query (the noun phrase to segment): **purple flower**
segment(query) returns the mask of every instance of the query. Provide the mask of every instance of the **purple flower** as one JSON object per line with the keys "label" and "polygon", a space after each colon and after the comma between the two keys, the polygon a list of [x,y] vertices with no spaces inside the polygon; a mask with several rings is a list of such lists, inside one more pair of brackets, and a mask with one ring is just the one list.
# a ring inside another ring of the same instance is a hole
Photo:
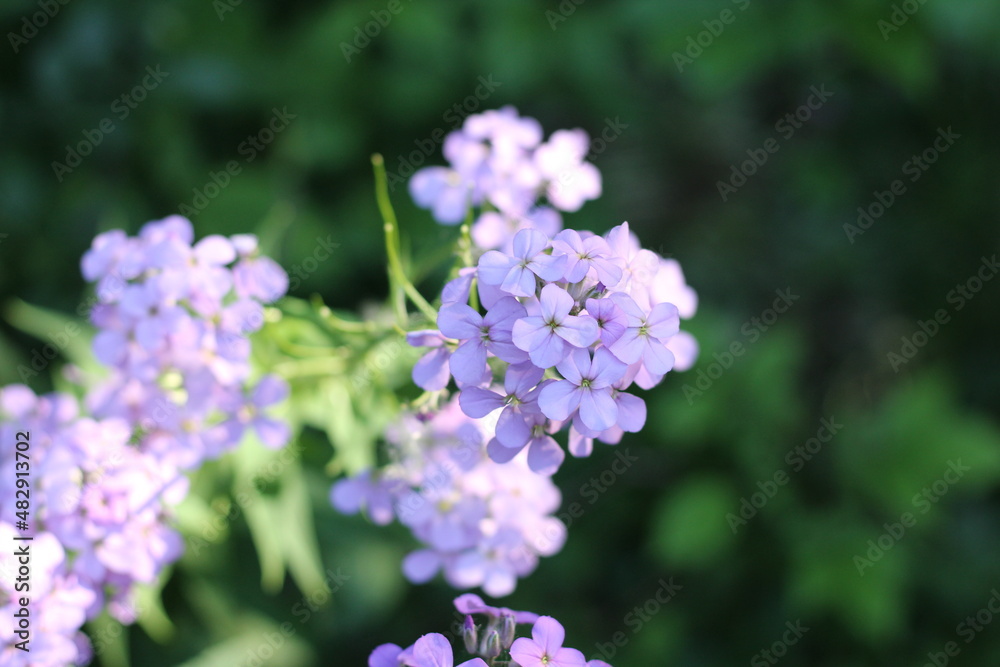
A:
{"label": "purple flower", "polygon": [[508,368],[504,386],[506,395],[502,395],[490,390],[477,387],[465,387],[458,398],[464,414],[474,418],[481,418],[498,409],[503,409],[498,418],[496,429],[496,437],[504,446],[519,449],[527,443],[531,436],[531,427],[527,416],[538,413],[537,402],[537,392],[531,392],[542,378],[544,371],[529,363]]}
{"label": "purple flower", "polygon": [[514,641],[510,650],[511,657],[522,667],[586,667],[586,660],[583,654],[576,649],[564,648],[565,632],[563,626],[551,616],[541,616],[535,623],[532,629],[532,638],[519,638]]}
{"label": "purple flower", "polygon": [[600,340],[605,346],[609,346],[619,339],[626,330],[628,321],[624,312],[615,303],[612,299],[604,298],[600,299],[586,299],[586,312],[596,320],[600,333]]}
{"label": "purple flower", "polygon": [[443,305],[455,302],[468,303],[470,296],[472,282],[476,275],[476,267],[464,267],[459,272],[458,276],[445,284],[441,296]]}
{"label": "purple flower", "polygon": [[[257,253],[256,238],[251,235],[243,235],[244,242],[238,245],[234,243],[240,258],[233,268],[233,281],[237,296],[256,299],[265,303],[275,301],[286,293],[289,285],[288,274],[273,260]],[[248,239],[252,239],[253,249],[249,250],[251,243]]]}
{"label": "purple flower", "polygon": [[[440,572],[451,585],[461,588],[482,587],[492,595],[505,595],[512,591],[518,580],[536,569],[539,557],[555,554],[562,546],[563,540],[549,539],[538,545],[536,535],[565,536],[565,526],[552,515],[558,508],[561,495],[550,479],[531,470],[538,466],[532,446],[546,456],[565,456],[560,448],[544,431],[545,418],[536,411],[531,427],[533,436],[539,427],[548,444],[535,437],[524,455],[498,443],[488,420],[467,417],[455,396],[436,413],[407,413],[386,431],[389,465],[336,483],[331,498],[336,508],[346,513],[354,513],[366,506],[374,521],[388,522],[394,515],[409,528],[421,545],[403,559],[404,576],[413,583],[426,583]],[[501,465],[483,454],[483,441],[490,440],[513,460]],[[527,382],[539,377],[539,369],[523,371],[534,375]]]}
{"label": "purple flower", "polygon": [[622,269],[612,257],[611,249],[602,237],[594,235],[583,237],[575,230],[567,229],[558,233],[552,241],[553,255],[563,255],[567,257],[567,264],[564,278],[567,282],[574,283],[582,281],[593,268],[597,280],[605,285],[616,285],[622,278]]}
{"label": "purple flower", "polygon": [[643,364],[651,373],[661,375],[671,370],[674,364],[674,356],[667,347],[666,342],[679,331],[679,318],[677,309],[672,303],[658,303],[647,315],[628,295],[617,293],[611,297],[626,315],[628,326],[622,334],[609,348],[616,357],[630,365],[642,360]]}
{"label": "purple flower", "polygon": [[599,334],[597,322],[590,316],[569,315],[576,304],[572,297],[563,289],[553,284],[548,284],[542,290],[539,301],[541,316],[531,316],[522,318],[513,324],[513,341],[516,346],[528,352],[532,362],[542,368],[549,368],[565,357],[568,345],[577,348],[585,348],[597,341]]}
{"label": "purple flower", "polygon": [[487,353],[491,353],[505,361],[516,363],[525,360],[525,354],[511,342],[511,330],[517,320],[525,315],[525,308],[514,297],[505,297],[492,306],[484,317],[464,303],[452,303],[442,307],[438,317],[438,325],[443,335],[463,341],[451,356],[450,365],[451,371],[457,381],[472,384],[480,382],[486,369]]}
{"label": "purple flower", "polygon": [[[452,647],[443,635],[436,633],[430,633],[417,640],[413,647],[412,662],[408,663],[414,667],[454,667],[454,659]],[[456,667],[487,667],[486,663],[480,658],[475,658],[462,663]]]}
{"label": "purple flower", "polygon": [[576,211],[581,207],[584,201],[598,198],[601,193],[601,177],[599,171],[591,164],[583,161],[590,148],[589,138],[583,130],[560,130],[553,133],[549,140],[535,151],[534,156],[535,164],[542,176],[549,180],[546,195],[554,207],[566,211]]}
{"label": "purple flower", "polygon": [[421,330],[407,333],[406,338],[409,345],[416,347],[427,347],[431,348],[415,365],[412,371],[412,379],[417,386],[429,391],[438,391],[443,389],[447,386],[451,376],[450,369],[450,359],[453,351],[447,346],[445,337],[439,332],[435,330]]}
{"label": "purple flower", "polygon": [[484,614],[494,618],[500,618],[506,615],[513,616],[517,623],[533,623],[538,620],[539,616],[533,612],[517,611],[504,607],[496,607],[488,605],[476,594],[468,593],[453,599],[456,610],[464,614]]}
{"label": "purple flower", "polygon": [[402,667],[403,664],[400,659],[400,656],[403,651],[402,648],[395,644],[388,643],[378,646],[370,655],[368,659],[368,667]]}
{"label": "purple flower", "polygon": [[659,269],[655,275],[649,291],[652,302],[670,302],[677,306],[681,318],[686,319],[692,318],[696,311],[698,300],[696,292],[686,284],[685,278],[679,263],[674,259],[666,259],[660,258]]}
{"label": "purple flower", "polygon": [[463,126],[463,130],[468,136],[527,149],[535,148],[542,139],[542,129],[537,120],[527,117],[519,117],[515,107],[507,105],[498,110],[488,110],[480,114],[468,116]]}
{"label": "purple flower", "polygon": [[539,398],[539,405],[543,413],[552,420],[566,420],[579,408],[580,418],[587,427],[596,431],[602,431],[614,425],[618,419],[618,405],[612,397],[612,385],[623,377],[627,366],[614,357],[606,347],[600,347],[591,355],[586,349],[577,349],[555,366],[565,379],[553,382],[542,389]]}
{"label": "purple flower", "polygon": [[501,289],[515,296],[526,297],[535,296],[536,277],[549,281],[559,280],[564,273],[566,260],[563,256],[555,257],[544,252],[548,244],[548,237],[533,229],[523,229],[514,236],[512,252],[508,255],[499,251],[488,251],[479,260],[479,279],[489,285],[499,285]]}
{"label": "purple flower", "polygon": [[529,467],[534,473],[548,477],[552,476],[558,470],[565,458],[565,454],[562,449],[546,430],[547,421],[542,413],[530,413],[527,422],[529,429],[528,439],[521,445],[517,447],[509,447],[505,445],[497,438],[493,438],[487,445],[487,453],[494,462],[504,464],[514,459],[526,444],[528,449],[526,461]]}
{"label": "purple flower", "polygon": [[623,262],[623,273],[621,281],[615,285],[606,285],[610,289],[630,293],[647,300],[646,289],[660,269],[660,259],[657,254],[649,250],[641,248],[636,237],[630,233],[629,223],[625,222],[609,230],[604,236],[614,256]]}
{"label": "purple flower", "polygon": [[682,372],[691,368],[695,362],[699,354],[699,346],[696,339],[689,332],[683,331],[679,331],[666,342],[667,347],[674,356],[675,362],[672,370]]}
{"label": "purple flower", "polygon": [[485,250],[499,249],[510,253],[514,236],[522,229],[534,229],[551,238],[563,228],[562,218],[558,211],[546,206],[531,208],[523,215],[510,215],[495,211],[487,211],[481,214],[471,228],[471,237],[476,246]]}
{"label": "purple flower", "polygon": [[373,478],[372,471],[366,470],[351,478],[340,480],[333,485],[330,496],[332,505],[339,511],[345,514],[355,514],[365,508],[369,517],[375,524],[384,525],[390,523],[394,517],[392,489],[396,488],[394,484],[380,478]]}
{"label": "purple flower", "polygon": [[433,217],[442,224],[455,225],[463,221],[471,204],[472,184],[457,171],[443,167],[427,167],[416,172],[409,183],[409,192],[419,207],[431,209]]}

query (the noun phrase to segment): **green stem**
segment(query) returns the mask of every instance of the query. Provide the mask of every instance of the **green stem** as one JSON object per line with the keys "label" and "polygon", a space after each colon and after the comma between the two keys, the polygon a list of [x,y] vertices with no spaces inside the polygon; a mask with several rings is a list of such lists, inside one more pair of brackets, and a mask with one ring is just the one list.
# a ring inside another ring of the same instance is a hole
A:
{"label": "green stem", "polygon": [[[473,267],[473,242],[471,236],[471,227],[475,217],[474,209],[470,201],[467,207],[466,216],[465,220],[460,230],[461,234],[459,242],[460,257],[462,264],[466,267]],[[469,306],[478,311],[480,306],[477,285],[477,280],[475,277],[470,284]]]}
{"label": "green stem", "polygon": [[388,270],[390,282],[395,292],[393,304],[399,324],[405,327],[407,319],[405,302],[401,302],[400,289],[431,323],[437,321],[437,312],[424,298],[406,277],[399,255],[399,237],[397,220],[389,198],[386,175],[383,157],[376,153],[372,157],[376,183],[376,199],[383,219],[388,260]]}
{"label": "green stem", "polygon": [[[461,227],[461,237],[460,242],[461,258],[464,266],[469,267],[473,266],[472,255],[471,224],[473,217],[473,212],[470,205],[465,222]],[[476,280],[475,278],[470,285],[470,296],[469,301],[472,308],[478,312],[479,308],[479,301]]]}

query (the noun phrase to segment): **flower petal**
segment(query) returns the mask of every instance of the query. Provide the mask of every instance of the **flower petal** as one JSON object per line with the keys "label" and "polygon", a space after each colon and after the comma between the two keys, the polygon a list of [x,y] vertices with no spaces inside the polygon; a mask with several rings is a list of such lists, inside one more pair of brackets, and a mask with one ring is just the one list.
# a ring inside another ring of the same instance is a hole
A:
{"label": "flower petal", "polygon": [[482,283],[489,285],[500,285],[506,277],[512,265],[511,259],[502,252],[493,250],[485,253],[479,258],[477,276]]}
{"label": "flower petal", "polygon": [[566,316],[555,331],[558,335],[575,347],[584,348],[588,347],[598,340],[600,331],[596,320],[589,316]]}
{"label": "flower petal", "polygon": [[541,616],[535,623],[532,629],[532,637],[536,643],[547,656],[553,657],[562,646],[565,639],[565,632],[563,627],[555,618],[548,616]]}
{"label": "flower petal", "polygon": [[422,549],[410,553],[403,559],[402,568],[405,577],[412,583],[421,584],[429,581],[439,572],[441,565],[441,560],[438,554],[434,551],[430,549]]}
{"label": "flower petal", "polygon": [[618,406],[618,414],[617,425],[627,432],[639,432],[644,426],[647,416],[647,410],[645,402],[642,398],[635,396],[631,394],[622,392],[616,398]]}
{"label": "flower petal", "polygon": [[442,334],[448,337],[462,340],[480,336],[483,322],[482,316],[469,306],[460,302],[453,302],[442,307],[437,318],[438,327]]}
{"label": "flower petal", "polygon": [[415,667],[453,667],[453,652],[450,644],[442,634],[432,633],[423,636],[415,643],[413,652]]}
{"label": "flower petal", "polygon": [[446,348],[440,347],[430,351],[421,358],[415,365],[412,372],[412,379],[416,385],[429,391],[438,391],[446,387],[451,376],[449,366],[449,362],[452,352]]}
{"label": "flower petal", "polygon": [[676,334],[679,330],[679,316],[677,307],[670,303],[658,303],[651,311],[646,320],[646,327],[652,337],[657,338],[665,342],[668,338]]}
{"label": "flower petal", "polygon": [[539,475],[550,476],[557,472],[565,458],[565,453],[552,437],[545,436],[540,438],[533,439],[528,449],[528,464],[530,469]]}
{"label": "flower petal", "polygon": [[520,265],[516,265],[511,268],[501,284],[501,289],[506,292],[515,296],[528,297],[535,296],[536,280],[535,274],[526,267]]}
{"label": "flower petal", "polygon": [[531,437],[531,429],[526,422],[523,415],[512,407],[508,406],[503,410],[498,419],[495,431],[497,439],[505,446],[521,450]]}
{"label": "flower petal", "polygon": [[547,385],[541,390],[538,402],[543,414],[550,419],[565,420],[580,406],[582,392],[579,387],[568,381],[562,380]]}
{"label": "flower petal", "polygon": [[505,403],[504,398],[495,392],[475,386],[468,386],[463,389],[459,395],[459,402],[463,412],[468,416],[476,419],[481,418],[496,410],[504,407]]}
{"label": "flower petal", "polygon": [[454,352],[451,357],[450,364],[451,373],[458,382],[477,384],[482,380],[487,363],[487,352],[485,347],[477,337],[463,342]]}
{"label": "flower petal", "polygon": [[586,426],[598,431],[602,431],[614,425],[618,418],[618,406],[612,398],[610,390],[603,389],[585,390],[581,392],[579,407],[581,419]]}
{"label": "flower petal", "polygon": [[549,321],[560,322],[567,316],[575,303],[573,299],[565,290],[558,286],[553,284],[548,284],[541,290],[539,302],[542,319],[547,322]]}

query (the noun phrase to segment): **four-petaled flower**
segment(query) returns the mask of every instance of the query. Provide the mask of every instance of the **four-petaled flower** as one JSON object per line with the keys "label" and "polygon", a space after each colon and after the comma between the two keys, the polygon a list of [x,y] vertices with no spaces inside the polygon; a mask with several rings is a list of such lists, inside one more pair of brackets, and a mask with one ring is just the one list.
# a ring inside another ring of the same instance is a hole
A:
{"label": "four-petaled flower", "polygon": [[522,667],[586,667],[586,659],[579,650],[563,647],[565,632],[563,626],[551,616],[541,616],[535,623],[532,629],[532,638],[519,638],[514,641],[510,650],[511,657]]}
{"label": "four-petaled flower", "polygon": [[[423,636],[413,645],[412,656],[405,664],[415,667],[454,667],[454,659],[452,647],[443,635],[436,633],[432,633]],[[480,658],[475,658],[462,663],[456,667],[487,667],[487,663]]]}
{"label": "four-petaled flower", "polygon": [[510,255],[494,250],[485,253],[479,260],[479,279],[487,285],[498,285],[506,292],[515,296],[530,297],[535,295],[536,285],[536,276],[547,281],[555,281],[562,278],[567,261],[565,256],[554,256],[543,252],[549,244],[549,239],[543,234],[533,229],[523,229],[516,234],[513,241],[513,250]]}
{"label": "four-petaled flower", "polygon": [[604,431],[617,423],[619,405],[614,399],[612,385],[622,378],[627,369],[626,365],[614,357],[606,347],[600,347],[591,355],[587,349],[577,349],[555,366],[565,379],[553,382],[542,388],[539,397],[539,405],[545,415],[551,419],[559,421],[566,420],[579,408],[580,418],[585,426],[596,431]]}
{"label": "four-petaled flower", "polygon": [[502,409],[497,421],[496,437],[504,446],[521,450],[531,437],[531,422],[530,415],[538,415],[537,398],[537,391],[532,391],[543,377],[543,370],[529,363],[510,367],[505,378],[505,396],[490,390],[474,386],[466,387],[458,397],[464,414],[474,418],[481,418],[498,409]]}
{"label": "four-petaled flower", "polygon": [[624,332],[610,347],[611,352],[619,359],[628,364],[634,364],[641,360],[648,371],[655,375],[663,375],[672,369],[674,364],[674,356],[667,346],[667,341],[679,331],[679,315],[676,306],[667,302],[658,304],[647,314],[627,295],[618,292],[610,298],[624,311],[628,325]]}
{"label": "four-petaled flower", "polygon": [[542,289],[539,301],[541,315],[521,318],[514,323],[512,333],[514,345],[528,353],[532,362],[542,368],[549,368],[555,365],[565,357],[568,345],[577,348],[586,348],[596,342],[600,332],[596,321],[591,317],[570,314],[576,302],[565,290],[555,284],[549,284]]}
{"label": "four-petaled flower", "polygon": [[504,297],[495,303],[484,317],[462,302],[449,303],[441,308],[438,318],[438,325],[443,335],[463,341],[451,356],[450,363],[451,372],[458,382],[473,384],[480,382],[486,369],[488,351],[505,361],[515,363],[526,360],[526,355],[511,342],[513,324],[527,313],[524,308],[514,297]]}
{"label": "four-petaled flower", "polygon": [[600,236],[594,235],[583,238],[577,230],[567,229],[558,233],[553,239],[552,243],[554,254],[567,256],[567,263],[564,279],[571,284],[583,280],[593,268],[599,281],[605,285],[616,285],[622,278],[622,269],[612,258],[611,250],[606,240]]}

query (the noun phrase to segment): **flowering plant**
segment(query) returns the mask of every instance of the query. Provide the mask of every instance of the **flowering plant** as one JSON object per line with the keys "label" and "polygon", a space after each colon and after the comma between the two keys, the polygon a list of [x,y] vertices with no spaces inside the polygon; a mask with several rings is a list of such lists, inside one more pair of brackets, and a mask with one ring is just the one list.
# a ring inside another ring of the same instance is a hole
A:
{"label": "flowering plant", "polygon": [[[0,388],[0,470],[27,495],[0,497],[0,538],[33,541],[34,569],[30,601],[14,575],[24,562],[1,556],[0,606],[7,618],[34,618],[34,641],[29,662],[27,625],[0,624],[0,658],[9,665],[85,664],[95,651],[80,628],[104,613],[126,625],[142,613],[140,598],[154,593],[189,545],[196,555],[214,538],[201,520],[209,499],[189,491],[198,469],[224,456],[261,486],[276,482],[274,494],[231,492],[245,510],[260,554],[264,586],[280,587],[286,567],[304,588],[322,580],[319,550],[306,521],[288,522],[284,541],[272,529],[285,502],[309,514],[297,458],[267,459],[312,426],[326,431],[336,453],[332,468],[352,473],[332,486],[330,501],[343,514],[365,513],[376,525],[399,520],[420,544],[403,559],[402,571],[411,582],[423,584],[439,574],[457,589],[479,588],[496,598],[509,594],[567,539],[567,527],[554,516],[562,499],[553,477],[569,454],[589,457],[596,441],[613,445],[644,426],[647,406],[633,390],[653,388],[671,370],[686,370],[697,356],[697,342],[679,326],[696,311],[697,299],[676,262],[642,248],[626,222],[601,235],[563,227],[562,215],[601,194],[601,174],[585,159],[589,143],[583,130],[557,131],[545,142],[539,123],[507,107],[471,117],[444,142],[448,167],[428,167],[413,175],[409,192],[442,224],[459,226],[451,275],[432,305],[413,284],[407,272],[381,157],[374,156],[377,202],[383,217],[391,294],[388,307],[370,310],[364,319],[333,311],[320,301],[286,297],[289,277],[250,234],[196,238],[192,223],[179,215],[148,223],[133,237],[118,229],[99,234],[81,260],[82,274],[96,291],[87,308],[91,356],[65,367],[57,391],[41,395],[25,383]],[[469,593],[455,601],[467,621],[462,635],[473,665],[607,667],[563,645],[564,630],[555,618],[491,607]],[[453,665],[453,650],[443,636],[430,634],[406,648],[381,645],[368,662],[374,667]],[[516,625],[531,623],[531,636],[517,637]],[[25,382],[38,372],[21,371]]]}
{"label": "flowering plant", "polygon": [[[374,523],[388,523],[395,514],[426,547],[408,555],[402,568],[411,581],[423,583],[439,571],[457,588],[480,586],[493,596],[511,593],[517,579],[533,571],[538,556],[549,556],[563,547],[565,526],[547,514],[558,508],[558,490],[532,481],[546,500],[519,505],[509,492],[532,477],[551,477],[563,463],[566,453],[553,436],[567,430],[567,450],[575,457],[590,456],[595,440],[616,445],[626,432],[639,432],[646,420],[646,403],[629,390],[633,384],[645,390],[657,385],[669,371],[689,369],[699,352],[693,336],[680,330],[680,319],[693,316],[698,303],[677,262],[642,248],[626,222],[602,235],[564,228],[559,211],[572,211],[600,194],[600,172],[584,159],[589,142],[581,130],[555,132],[544,144],[539,123],[508,108],[468,117],[462,128],[445,138],[444,153],[450,166],[422,168],[410,181],[411,195],[443,225],[462,223],[454,275],[443,288],[437,310],[408,282],[398,263],[396,221],[385,192],[378,197],[386,220],[390,274],[401,296],[408,296],[434,328],[417,326],[406,331],[407,343],[426,351],[411,369],[414,383],[425,390],[417,410],[387,431],[390,463],[379,469],[368,468],[335,485],[331,497],[336,508],[351,513],[366,509]],[[449,441],[464,441],[467,448],[450,446]]]}

